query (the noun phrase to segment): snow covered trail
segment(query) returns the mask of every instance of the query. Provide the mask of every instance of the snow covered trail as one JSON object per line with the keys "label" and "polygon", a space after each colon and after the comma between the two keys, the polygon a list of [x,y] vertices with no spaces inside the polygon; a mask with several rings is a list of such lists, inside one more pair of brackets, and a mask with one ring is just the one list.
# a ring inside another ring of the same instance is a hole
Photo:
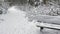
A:
{"label": "snow covered trail", "polygon": [[1,22],[0,25],[0,34],[40,34],[39,30],[37,29],[35,24],[32,22],[28,22],[28,21],[25,17],[24,18],[25,14],[23,11],[19,10],[14,7],[12,7],[8,9],[8,13],[4,15],[0,15],[0,18],[5,20]]}

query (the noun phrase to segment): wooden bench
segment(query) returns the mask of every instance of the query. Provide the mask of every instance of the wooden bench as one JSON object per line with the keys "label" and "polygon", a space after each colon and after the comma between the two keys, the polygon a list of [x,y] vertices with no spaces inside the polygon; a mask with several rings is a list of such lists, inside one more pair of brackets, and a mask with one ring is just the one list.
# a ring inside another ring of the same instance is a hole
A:
{"label": "wooden bench", "polygon": [[60,30],[60,25],[55,24],[43,23],[39,23],[35,26],[40,27],[40,30],[43,30],[43,28],[47,28],[51,29]]}

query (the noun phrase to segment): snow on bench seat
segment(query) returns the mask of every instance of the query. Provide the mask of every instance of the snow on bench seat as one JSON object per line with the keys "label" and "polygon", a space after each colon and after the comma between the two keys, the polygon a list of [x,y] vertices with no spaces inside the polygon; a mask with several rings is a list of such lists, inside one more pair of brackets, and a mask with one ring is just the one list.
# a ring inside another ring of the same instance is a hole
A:
{"label": "snow on bench seat", "polygon": [[45,23],[40,23],[36,25],[38,26],[36,27],[41,27],[53,29],[60,30],[60,25],[53,24]]}

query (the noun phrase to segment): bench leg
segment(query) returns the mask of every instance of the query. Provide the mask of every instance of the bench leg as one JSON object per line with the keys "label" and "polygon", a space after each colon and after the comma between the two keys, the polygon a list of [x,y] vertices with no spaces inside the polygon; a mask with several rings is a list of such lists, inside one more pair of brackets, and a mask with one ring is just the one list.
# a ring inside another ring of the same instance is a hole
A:
{"label": "bench leg", "polygon": [[40,27],[40,31],[44,30],[43,29],[43,27]]}

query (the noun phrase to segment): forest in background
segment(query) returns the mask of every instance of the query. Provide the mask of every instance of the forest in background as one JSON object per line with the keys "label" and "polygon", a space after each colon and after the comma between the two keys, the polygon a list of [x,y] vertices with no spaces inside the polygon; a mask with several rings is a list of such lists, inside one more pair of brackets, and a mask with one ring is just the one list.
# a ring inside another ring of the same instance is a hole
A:
{"label": "forest in background", "polygon": [[21,4],[25,4],[29,3],[30,5],[34,5],[36,3],[40,3],[47,4],[51,3],[49,4],[54,3],[59,5],[60,4],[60,0],[3,0],[6,2],[11,2],[13,4],[17,4],[17,3]]}

